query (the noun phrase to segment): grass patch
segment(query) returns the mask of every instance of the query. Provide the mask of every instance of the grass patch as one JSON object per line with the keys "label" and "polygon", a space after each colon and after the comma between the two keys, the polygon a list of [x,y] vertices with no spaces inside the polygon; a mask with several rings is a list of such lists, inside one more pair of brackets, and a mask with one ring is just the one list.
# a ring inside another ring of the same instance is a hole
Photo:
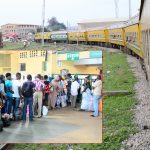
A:
{"label": "grass patch", "polygon": [[[104,86],[103,84],[104,90],[110,91],[108,90],[127,90],[133,93],[133,94],[125,96],[117,96],[105,97],[103,101],[103,116],[104,114],[103,123],[103,144],[82,145],[74,146],[76,150],[77,149],[86,150],[92,150],[90,149],[97,150],[117,150],[121,149],[121,142],[128,138],[130,134],[133,134],[137,132],[137,130],[134,125],[133,120],[133,113],[130,109],[134,108],[137,103],[137,102],[134,97],[134,90],[133,88],[136,81],[136,80],[131,70],[131,68],[126,58],[126,54],[125,54],[118,52],[111,53],[107,51],[104,51]],[[110,71],[110,73],[107,72]]]}
{"label": "grass patch", "polygon": [[[104,116],[103,123],[103,144],[74,144],[73,147],[74,150],[118,150],[121,148],[121,144],[125,139],[129,137],[130,134],[133,134],[137,132],[137,131],[132,120],[133,120],[133,113],[130,109],[134,108],[137,103],[137,102],[134,97],[134,92],[133,87],[136,81],[136,80],[126,59],[126,55],[122,53],[110,53],[106,50],[104,53],[104,90],[128,90],[133,93],[133,94],[125,96],[119,96],[105,97],[103,101],[103,112]],[[17,150],[17,147],[20,147],[20,149],[27,149],[27,147],[31,150],[37,149],[38,150],[42,149],[43,150],[54,149],[63,150],[67,150],[67,145],[65,144],[59,146],[61,147],[55,147],[53,144],[39,145],[32,144],[34,145],[15,145],[13,149],[13,150]],[[107,71],[111,71],[108,74]]]}
{"label": "grass patch", "polygon": [[4,42],[4,47],[2,48],[0,48],[0,50],[57,50],[61,52],[66,51],[75,51],[90,50],[96,50],[100,48],[95,46],[96,47],[91,46],[93,47],[86,45],[87,46],[80,44],[78,47],[76,44],[72,45],[74,44],[69,44],[57,43],[55,46],[54,43],[46,43],[46,41],[43,47],[41,43],[31,42],[30,45],[28,45],[25,49],[22,42],[15,43],[9,42]]}

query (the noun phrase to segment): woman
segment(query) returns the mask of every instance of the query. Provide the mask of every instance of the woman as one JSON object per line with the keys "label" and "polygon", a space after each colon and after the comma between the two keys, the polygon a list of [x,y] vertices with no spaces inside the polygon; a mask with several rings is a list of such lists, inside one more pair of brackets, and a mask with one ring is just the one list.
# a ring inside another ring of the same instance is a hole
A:
{"label": "woman", "polygon": [[59,84],[60,79],[58,75],[56,75],[52,81],[53,91],[49,96],[49,100],[48,107],[49,105],[49,110],[52,109],[56,108],[55,107],[57,96],[59,94],[60,90],[60,82]]}
{"label": "woman", "polygon": [[82,99],[81,106],[81,110],[87,110],[88,112],[90,105],[90,103],[92,98],[91,91],[91,87],[88,79],[86,78],[85,77],[84,83],[82,89]]}

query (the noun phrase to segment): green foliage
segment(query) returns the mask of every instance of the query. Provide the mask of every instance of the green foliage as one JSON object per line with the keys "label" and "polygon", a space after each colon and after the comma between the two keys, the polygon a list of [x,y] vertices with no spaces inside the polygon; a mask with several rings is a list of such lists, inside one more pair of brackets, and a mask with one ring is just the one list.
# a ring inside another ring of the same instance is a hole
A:
{"label": "green foliage", "polygon": [[[104,86],[104,90],[128,90],[129,92],[133,92],[133,85],[135,81],[135,79],[132,72],[130,67],[126,60],[126,55],[122,53],[110,53],[105,51],[104,54],[104,77],[105,81]],[[107,73],[107,71],[110,71],[110,73]]]}
{"label": "green foliage", "polygon": [[[105,97],[103,100],[103,143],[101,144],[86,144],[75,146],[74,147],[75,150],[80,148],[81,150],[83,149],[88,150],[117,150],[121,149],[121,142],[128,138],[130,134],[133,134],[137,132],[137,130],[134,125],[133,120],[133,113],[131,109],[134,108],[137,103],[137,102],[134,97],[134,92],[133,87],[136,80],[135,79],[132,72],[130,67],[126,59],[126,55],[125,54],[116,52],[117,53],[112,53],[105,51],[104,52],[104,69],[103,67],[104,73],[104,90],[128,90],[132,92],[133,92],[133,94],[125,96],[119,96]],[[111,71],[108,74],[107,71]]]}
{"label": "green foliage", "polygon": [[15,144],[12,149],[15,150],[67,150],[67,145],[63,144],[58,145],[46,144],[16,144],[18,145]]}
{"label": "green foliage", "polygon": [[[38,27],[40,28],[37,28],[37,32],[42,32],[42,27]],[[44,32],[49,32],[49,31],[45,26],[44,28]]]}

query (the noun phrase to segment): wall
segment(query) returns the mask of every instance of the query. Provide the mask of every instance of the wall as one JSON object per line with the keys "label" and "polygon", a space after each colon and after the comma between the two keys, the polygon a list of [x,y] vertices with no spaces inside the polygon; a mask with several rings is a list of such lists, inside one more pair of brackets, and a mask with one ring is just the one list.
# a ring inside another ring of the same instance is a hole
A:
{"label": "wall", "polygon": [[[24,75],[30,74],[35,75],[39,73],[42,74],[49,74],[47,75],[54,74],[60,74],[60,71],[63,69],[67,69],[72,74],[99,74],[98,66],[75,66],[73,61],[71,61],[63,60],[59,62],[58,63],[56,54],[53,54],[51,58],[51,54],[48,54],[47,66],[47,70],[45,72],[43,66],[43,62],[45,61],[45,57],[44,56],[40,56],[40,52],[39,50],[39,55],[34,57],[29,57],[29,50],[28,53],[27,58],[20,58],[20,52],[11,52],[9,56],[10,59],[8,59],[10,63],[7,63],[10,65],[8,66],[4,63],[6,65],[0,68],[1,73],[4,69],[5,66],[5,69],[10,70],[12,74],[16,74],[16,72],[20,72]],[[25,63],[26,65],[26,71],[20,71],[20,65],[21,63]],[[52,57],[52,61],[51,59]],[[7,67],[9,68],[6,68]]]}

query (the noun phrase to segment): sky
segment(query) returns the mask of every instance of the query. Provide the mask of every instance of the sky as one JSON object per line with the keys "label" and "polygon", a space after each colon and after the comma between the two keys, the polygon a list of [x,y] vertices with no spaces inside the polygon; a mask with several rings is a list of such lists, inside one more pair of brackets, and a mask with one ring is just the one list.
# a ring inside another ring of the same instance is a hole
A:
{"label": "sky", "polygon": [[[47,25],[47,22],[48,18],[55,16],[59,22],[63,22],[63,23],[67,24],[68,21],[69,26],[76,26],[78,22],[79,22],[83,20],[93,19],[110,18],[115,18],[115,5],[114,0],[45,0],[45,25]],[[22,23],[42,25],[42,6],[43,0],[0,0],[0,25],[2,25],[8,23]],[[119,9],[119,17],[122,18],[127,18],[129,15],[129,0],[117,0],[120,2],[118,3]],[[138,13],[138,9],[140,8],[140,1],[142,0],[131,0],[131,6],[132,10],[131,12],[132,16],[133,16]]]}

